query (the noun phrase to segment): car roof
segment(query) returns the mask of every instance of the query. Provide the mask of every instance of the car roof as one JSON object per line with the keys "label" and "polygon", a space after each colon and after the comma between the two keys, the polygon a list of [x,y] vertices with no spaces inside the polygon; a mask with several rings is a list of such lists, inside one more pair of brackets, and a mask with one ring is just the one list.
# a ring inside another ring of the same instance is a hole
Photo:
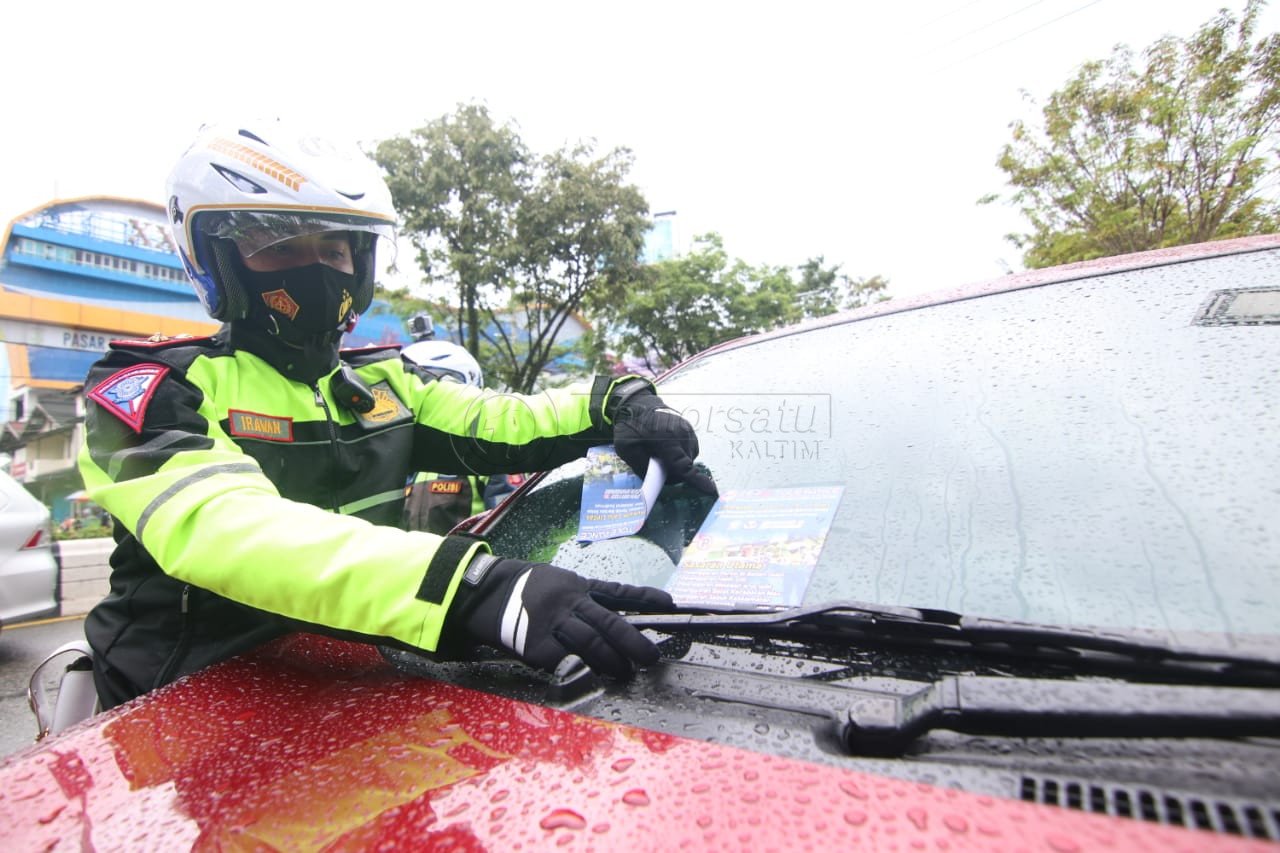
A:
{"label": "car roof", "polygon": [[1276,233],[1170,247],[1032,270],[942,289],[904,298],[895,298],[854,309],[803,321],[781,328],[734,339],[712,346],[670,369],[668,373],[709,355],[821,328],[842,325],[1005,293],[1121,273],[1221,257],[1280,249],[1280,233]]}

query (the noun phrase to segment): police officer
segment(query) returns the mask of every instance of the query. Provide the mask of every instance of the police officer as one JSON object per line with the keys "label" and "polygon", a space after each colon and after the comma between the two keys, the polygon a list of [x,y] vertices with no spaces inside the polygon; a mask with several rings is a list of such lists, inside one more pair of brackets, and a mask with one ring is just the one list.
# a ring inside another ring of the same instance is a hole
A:
{"label": "police officer", "polygon": [[621,677],[658,657],[655,646],[615,611],[669,609],[671,597],[661,590],[595,581],[556,567],[492,555],[481,540],[399,529],[406,477],[414,470],[454,473],[545,470],[584,455],[589,445],[611,441],[638,470],[658,458],[673,481],[711,492],[715,485],[692,465],[698,445],[692,428],[639,377],[599,378],[588,388],[515,397],[423,378],[391,348],[339,352],[339,340],[372,301],[377,244],[394,240],[391,197],[377,169],[363,155],[275,123],[205,128],[173,169],[167,186],[172,237],[205,310],[224,325],[213,337],[116,342],[85,379],[87,441],[78,460],[90,497],[117,519],[109,594],[85,619],[98,694],[105,709],[289,631],[310,630],[430,651],[488,644],[548,670],[572,653],[602,674]]}
{"label": "police officer", "polygon": [[[496,487],[505,482],[505,477],[495,474],[485,478],[474,475],[453,475],[419,471],[407,485],[403,526],[409,530],[423,530],[444,535],[448,533],[464,520],[485,510],[490,486]],[[411,344],[402,350],[402,358],[420,368],[425,378],[483,387],[483,371],[474,357],[463,346],[444,340],[424,339]]]}

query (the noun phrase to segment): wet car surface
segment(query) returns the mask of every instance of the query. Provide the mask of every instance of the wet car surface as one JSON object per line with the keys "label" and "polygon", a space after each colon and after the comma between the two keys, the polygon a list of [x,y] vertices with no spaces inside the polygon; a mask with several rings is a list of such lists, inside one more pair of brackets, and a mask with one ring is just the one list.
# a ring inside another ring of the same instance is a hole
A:
{"label": "wet car surface", "polygon": [[9,849],[560,849],[898,849],[1139,850],[1270,849],[1258,842],[1085,814],[878,776],[605,721],[536,704],[508,700],[433,679],[406,678],[365,646],[300,634],[179,681],[0,765],[0,813]]}
{"label": "wet car surface", "polygon": [[[1038,271],[724,345],[690,361],[659,381],[663,398],[698,426],[702,463],[726,496],[779,488],[841,488],[833,521],[802,587],[742,587],[798,596],[793,608],[742,600],[732,607],[677,596],[680,613],[629,616],[659,643],[663,659],[622,684],[571,666],[549,677],[491,653],[453,662],[301,634],[195,675],[97,718],[0,765],[0,815],[23,849],[74,845],[366,849],[380,847],[663,849],[1269,849],[1280,836],[1280,644],[1274,619],[1280,582],[1280,237],[1261,237]],[[583,463],[531,479],[471,529],[498,553],[553,562],[593,577],[668,587],[714,507],[711,499],[668,485],[637,535],[579,543]]]}

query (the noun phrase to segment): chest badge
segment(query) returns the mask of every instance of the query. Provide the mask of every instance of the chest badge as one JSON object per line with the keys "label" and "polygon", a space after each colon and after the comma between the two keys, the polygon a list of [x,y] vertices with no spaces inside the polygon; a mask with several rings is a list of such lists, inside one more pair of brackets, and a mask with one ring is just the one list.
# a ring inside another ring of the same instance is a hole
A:
{"label": "chest badge", "polygon": [[141,432],[147,406],[169,370],[168,366],[152,363],[146,363],[118,371],[95,387],[86,395],[137,432]]}
{"label": "chest badge", "polygon": [[412,413],[399,399],[391,389],[387,381],[383,381],[374,385],[370,390],[374,399],[374,405],[368,412],[355,412],[360,423],[366,428],[381,427],[406,421],[412,420]]}

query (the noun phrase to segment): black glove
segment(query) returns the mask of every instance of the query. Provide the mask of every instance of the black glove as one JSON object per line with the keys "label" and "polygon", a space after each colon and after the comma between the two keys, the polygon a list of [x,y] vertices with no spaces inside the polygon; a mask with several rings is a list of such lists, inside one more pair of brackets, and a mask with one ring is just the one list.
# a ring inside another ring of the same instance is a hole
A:
{"label": "black glove", "polygon": [[482,643],[509,650],[526,663],[551,672],[567,655],[577,655],[595,672],[623,679],[632,673],[633,664],[653,664],[659,659],[658,647],[614,610],[667,611],[675,607],[671,595],[659,589],[592,580],[552,565],[480,554],[471,561],[446,619],[446,628],[455,624]]}
{"label": "black glove", "polygon": [[694,460],[700,449],[693,426],[676,411],[666,406],[659,396],[646,389],[632,394],[621,401],[614,412],[614,445],[619,456],[636,472],[643,477],[647,471],[649,458],[657,459],[662,465],[669,482],[683,483],[712,497],[718,494],[714,480],[694,467]]}

